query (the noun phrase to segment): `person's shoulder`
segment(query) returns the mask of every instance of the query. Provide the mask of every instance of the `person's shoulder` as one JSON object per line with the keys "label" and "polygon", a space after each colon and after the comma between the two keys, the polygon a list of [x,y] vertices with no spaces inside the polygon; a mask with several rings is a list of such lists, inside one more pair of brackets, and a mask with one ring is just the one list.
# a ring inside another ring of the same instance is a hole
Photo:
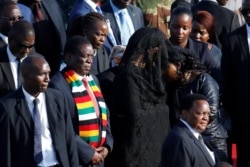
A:
{"label": "person's shoulder", "polygon": [[139,8],[139,7],[132,4],[130,4],[127,8],[134,11],[141,12],[142,12],[141,8]]}
{"label": "person's shoulder", "polygon": [[57,98],[59,99],[61,99],[57,97],[63,97],[63,93],[61,91],[51,88],[47,88],[46,92],[44,92],[50,96],[52,95]]}
{"label": "person's shoulder", "polygon": [[234,37],[237,36],[242,35],[246,35],[247,38],[247,34],[246,25],[244,24],[243,26],[239,27],[225,35],[223,38],[226,40],[230,40],[229,39]]}

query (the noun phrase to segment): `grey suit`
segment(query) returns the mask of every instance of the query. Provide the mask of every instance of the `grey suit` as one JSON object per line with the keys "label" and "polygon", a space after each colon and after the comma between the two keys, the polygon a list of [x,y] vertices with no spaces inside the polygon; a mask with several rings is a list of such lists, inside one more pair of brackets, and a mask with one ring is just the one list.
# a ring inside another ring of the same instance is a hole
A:
{"label": "grey suit", "polygon": [[[5,97],[0,100],[0,159],[0,163],[2,167],[36,167],[33,156],[34,134],[33,130],[34,126],[33,120],[28,107],[25,97],[21,88],[18,89],[18,90]],[[66,106],[66,102],[64,96],[60,92],[51,89],[47,89],[45,93],[47,112],[48,121],[54,148],[55,150],[57,159],[63,167],[78,167],[79,165],[75,140],[75,135],[72,126],[71,120]]]}
{"label": "grey suit", "polygon": [[[110,4],[110,1],[108,0],[105,4],[101,6],[102,12],[106,19],[109,19],[111,27],[111,28],[113,31],[114,36],[118,45],[121,45],[121,35],[119,35],[123,32],[120,32],[119,27],[114,14],[113,11],[113,10]],[[134,28],[135,31],[145,26],[144,23],[143,14],[140,8],[137,7],[133,5],[129,5],[127,8],[129,14],[131,18]]]}

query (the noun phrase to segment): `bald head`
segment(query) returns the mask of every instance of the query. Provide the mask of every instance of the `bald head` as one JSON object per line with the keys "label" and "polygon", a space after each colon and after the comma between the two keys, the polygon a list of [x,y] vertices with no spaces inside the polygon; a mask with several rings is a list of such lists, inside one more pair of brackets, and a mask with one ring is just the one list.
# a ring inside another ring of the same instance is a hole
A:
{"label": "bald head", "polygon": [[35,97],[39,95],[40,92],[44,92],[47,88],[50,80],[49,74],[50,76],[50,68],[48,63],[43,56],[42,56],[37,53],[33,53],[26,58],[25,58],[21,64],[21,71],[23,78],[23,86],[26,91],[31,95]]}
{"label": "bald head", "polygon": [[23,21],[25,20],[14,23],[11,29],[10,29],[8,41],[9,41],[9,47],[12,54],[18,58],[23,58],[27,56],[31,51],[35,43],[35,33],[32,24],[27,21]]}
{"label": "bald head", "polygon": [[32,25],[32,24],[25,20],[20,21],[16,22],[15,22],[11,28],[9,32],[9,35],[8,36],[11,41],[11,39],[15,39],[19,38],[17,39],[23,38],[27,36],[35,35],[34,29]]}

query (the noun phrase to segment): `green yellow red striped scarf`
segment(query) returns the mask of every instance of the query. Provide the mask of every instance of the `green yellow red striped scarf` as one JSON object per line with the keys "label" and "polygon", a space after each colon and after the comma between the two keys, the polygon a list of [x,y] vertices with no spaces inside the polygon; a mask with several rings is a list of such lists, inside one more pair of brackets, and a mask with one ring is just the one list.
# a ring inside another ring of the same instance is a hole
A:
{"label": "green yellow red striped scarf", "polygon": [[87,76],[87,79],[91,89],[93,92],[96,98],[100,112],[99,117],[97,115],[94,109],[94,104],[89,95],[81,80],[79,80],[78,74],[77,74],[72,70],[71,70],[66,69],[62,72],[64,77],[71,87],[72,89],[72,94],[77,108],[79,120],[79,136],[85,141],[95,148],[99,146],[102,146],[106,139],[107,116],[107,109],[101,92],[99,88],[96,84],[91,75]]}

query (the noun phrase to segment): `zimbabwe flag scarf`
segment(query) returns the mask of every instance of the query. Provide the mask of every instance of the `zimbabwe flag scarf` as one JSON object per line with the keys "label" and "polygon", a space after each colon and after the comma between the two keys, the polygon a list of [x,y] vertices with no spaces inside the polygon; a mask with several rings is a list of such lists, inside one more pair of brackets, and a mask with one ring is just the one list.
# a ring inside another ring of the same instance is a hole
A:
{"label": "zimbabwe flag scarf", "polygon": [[93,93],[96,98],[100,112],[99,116],[98,117],[94,109],[94,104],[89,95],[81,80],[79,80],[78,74],[77,74],[72,70],[66,68],[62,72],[63,75],[66,80],[69,84],[71,88],[72,93],[76,106],[78,112],[79,122],[79,136],[85,141],[95,148],[103,145],[106,139],[107,117],[107,109],[101,92],[99,88],[96,84],[91,75],[90,75],[86,77],[88,81],[90,87],[93,92]]}

